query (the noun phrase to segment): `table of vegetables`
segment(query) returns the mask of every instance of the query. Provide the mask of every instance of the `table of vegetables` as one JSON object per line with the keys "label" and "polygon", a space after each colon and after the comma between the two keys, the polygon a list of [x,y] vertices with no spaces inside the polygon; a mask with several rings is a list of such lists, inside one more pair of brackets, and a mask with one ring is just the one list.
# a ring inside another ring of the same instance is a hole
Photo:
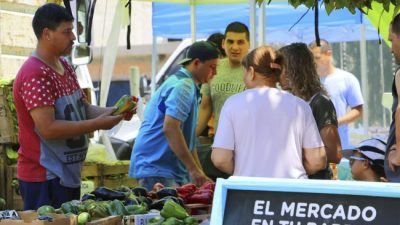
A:
{"label": "table of vegetables", "polygon": [[209,219],[215,184],[211,182],[207,182],[200,187],[190,183],[177,188],[165,187],[160,183],[156,183],[151,191],[141,187],[130,188],[126,186],[121,186],[115,189],[111,189],[106,187],[98,187],[92,192],[83,195],[81,199],[63,203],[60,208],[56,209],[49,205],[45,205],[34,211],[29,212],[25,211],[20,212],[10,209],[5,209],[5,200],[0,198],[0,225],[7,224],[23,220],[27,224],[53,224],[60,225],[64,224],[75,225],[81,225],[122,224],[127,225],[131,224],[164,225],[195,225]]}

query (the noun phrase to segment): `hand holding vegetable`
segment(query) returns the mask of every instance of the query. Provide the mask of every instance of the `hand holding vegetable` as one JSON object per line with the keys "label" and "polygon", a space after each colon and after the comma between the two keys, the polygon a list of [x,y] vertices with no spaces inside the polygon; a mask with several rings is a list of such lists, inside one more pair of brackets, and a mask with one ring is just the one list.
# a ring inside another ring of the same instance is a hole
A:
{"label": "hand holding vegetable", "polygon": [[210,181],[211,181],[211,179],[207,177],[204,173],[200,168],[196,168],[195,170],[191,171],[189,171],[191,177],[194,184],[199,187],[200,186],[204,184],[205,182]]}
{"label": "hand holding vegetable", "polygon": [[137,103],[139,100],[137,97],[133,96],[124,95],[119,99],[115,105],[117,108],[113,113],[112,115],[119,115],[123,114],[125,120],[130,120],[132,117],[136,112]]}

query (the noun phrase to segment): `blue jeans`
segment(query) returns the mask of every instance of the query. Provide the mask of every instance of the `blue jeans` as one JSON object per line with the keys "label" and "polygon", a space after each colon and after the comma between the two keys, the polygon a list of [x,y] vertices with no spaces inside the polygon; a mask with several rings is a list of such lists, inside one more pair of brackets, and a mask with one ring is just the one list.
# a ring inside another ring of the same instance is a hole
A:
{"label": "blue jeans", "polygon": [[61,204],[73,200],[80,200],[80,187],[74,188],[65,187],[60,184],[60,180],[61,179],[57,178],[43,182],[26,182],[19,180],[19,188],[24,204],[24,210],[35,210],[44,205],[50,205],[56,208],[60,208]]}
{"label": "blue jeans", "polygon": [[139,178],[138,181],[139,185],[146,188],[149,192],[150,191],[153,189],[154,184],[159,183],[163,184],[166,187],[176,187],[181,185],[183,184],[178,184],[173,178],[157,177],[147,177],[143,178]]}

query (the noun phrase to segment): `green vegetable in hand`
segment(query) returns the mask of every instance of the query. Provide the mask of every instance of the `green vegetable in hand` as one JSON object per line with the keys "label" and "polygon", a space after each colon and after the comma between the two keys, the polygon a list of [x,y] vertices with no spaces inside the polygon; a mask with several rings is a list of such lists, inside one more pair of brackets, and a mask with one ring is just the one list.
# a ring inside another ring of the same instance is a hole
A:
{"label": "green vegetable in hand", "polygon": [[119,99],[115,105],[117,108],[117,110],[113,112],[112,116],[113,115],[119,115],[129,111],[136,107],[138,100],[139,99],[134,96],[123,95],[120,99]]}
{"label": "green vegetable in hand", "polygon": [[164,205],[163,209],[161,210],[160,215],[164,217],[165,218],[176,217],[174,218],[182,219],[182,220],[189,216],[186,210],[180,205],[172,200],[168,200]]}

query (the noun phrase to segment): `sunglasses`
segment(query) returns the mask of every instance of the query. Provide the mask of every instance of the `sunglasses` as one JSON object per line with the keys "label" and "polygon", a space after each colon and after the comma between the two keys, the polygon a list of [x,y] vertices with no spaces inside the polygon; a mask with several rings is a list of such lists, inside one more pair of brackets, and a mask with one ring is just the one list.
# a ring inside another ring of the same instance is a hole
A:
{"label": "sunglasses", "polygon": [[361,161],[368,160],[362,157],[356,156],[351,155],[353,156],[350,156],[349,160],[350,168],[354,163],[356,161]]}

